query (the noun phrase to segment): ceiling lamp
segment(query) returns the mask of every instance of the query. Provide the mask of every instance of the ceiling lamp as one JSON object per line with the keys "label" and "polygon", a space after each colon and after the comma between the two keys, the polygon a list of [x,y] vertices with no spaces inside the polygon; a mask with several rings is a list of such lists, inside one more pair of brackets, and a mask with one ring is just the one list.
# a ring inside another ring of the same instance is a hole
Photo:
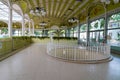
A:
{"label": "ceiling lamp", "polygon": [[115,4],[120,2],[119,1],[119,0],[113,0]]}
{"label": "ceiling lamp", "polygon": [[35,7],[37,8],[33,9],[30,10],[30,14],[38,16],[45,16],[46,14],[46,10],[42,7]]}
{"label": "ceiling lamp", "polygon": [[78,1],[82,2],[84,0],[75,0]]}
{"label": "ceiling lamp", "polygon": [[73,23],[80,21],[76,18],[74,16],[72,19],[71,17],[68,21],[68,22]]}
{"label": "ceiling lamp", "polygon": [[110,4],[110,0],[100,0],[101,2],[105,2],[105,4]]}
{"label": "ceiling lamp", "polygon": [[47,23],[43,21],[44,22],[42,22],[38,25],[42,26],[46,26],[47,24]]}
{"label": "ceiling lamp", "polygon": [[[110,0],[100,0],[100,1],[105,3],[106,4],[110,4]],[[120,2],[118,1],[120,0],[113,0],[113,1],[115,4]]]}

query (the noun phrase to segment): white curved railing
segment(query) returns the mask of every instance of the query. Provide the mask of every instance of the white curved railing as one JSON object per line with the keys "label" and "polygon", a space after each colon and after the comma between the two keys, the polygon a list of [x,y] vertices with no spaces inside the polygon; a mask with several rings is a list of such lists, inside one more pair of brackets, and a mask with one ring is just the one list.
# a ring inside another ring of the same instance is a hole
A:
{"label": "white curved railing", "polygon": [[94,44],[94,46],[90,46],[82,47],[78,45],[75,46],[74,44],[74,46],[66,44],[62,44],[48,43],[47,46],[47,51],[48,55],[58,58],[69,60],[80,61],[80,60],[84,61],[88,61],[101,60],[105,59],[110,58],[110,46],[105,44],[100,44],[95,46]]}

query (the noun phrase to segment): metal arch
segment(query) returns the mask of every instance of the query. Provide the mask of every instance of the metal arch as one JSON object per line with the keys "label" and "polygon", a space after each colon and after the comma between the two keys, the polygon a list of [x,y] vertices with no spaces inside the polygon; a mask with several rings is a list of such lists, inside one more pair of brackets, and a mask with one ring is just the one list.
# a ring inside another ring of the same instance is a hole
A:
{"label": "metal arch", "polygon": [[103,3],[99,2],[98,4],[98,2],[94,2],[88,6],[87,7],[86,9],[88,14],[86,15],[89,16],[90,16],[91,10],[95,7],[99,5],[101,5],[104,9],[105,13],[106,11],[106,5]]}
{"label": "metal arch", "polygon": [[8,27],[8,22],[4,20],[0,20],[0,22],[7,24]]}
{"label": "metal arch", "polygon": [[[19,15],[23,16],[23,14],[24,14],[22,9],[20,5],[16,4],[12,4],[11,7],[12,5],[12,9],[16,11]],[[20,11],[17,11],[19,10],[14,9],[13,5],[17,5],[19,7]]]}
{"label": "metal arch", "polygon": [[[85,10],[87,13],[88,14],[85,16],[90,16],[91,10],[95,7],[99,5],[102,5],[102,8],[104,4],[96,2],[92,2],[94,3],[88,5],[84,10],[83,13]],[[83,12],[80,13],[79,13],[78,17],[80,18],[82,13]],[[105,6],[104,7],[105,9]]]}

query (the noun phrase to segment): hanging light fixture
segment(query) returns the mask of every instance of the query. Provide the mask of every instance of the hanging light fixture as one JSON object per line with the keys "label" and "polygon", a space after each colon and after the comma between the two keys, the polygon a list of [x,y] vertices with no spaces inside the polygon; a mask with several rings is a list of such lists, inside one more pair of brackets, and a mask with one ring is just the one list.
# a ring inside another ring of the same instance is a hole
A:
{"label": "hanging light fixture", "polygon": [[71,18],[68,20],[68,22],[73,23],[80,21],[75,17]]}
{"label": "hanging light fixture", "polygon": [[78,1],[82,2],[84,0],[75,0]]}
{"label": "hanging light fixture", "polygon": [[110,4],[110,0],[100,0],[100,1],[105,3],[106,4]]}
{"label": "hanging light fixture", "polygon": [[46,10],[42,7],[35,7],[35,9],[31,9],[30,12],[30,14],[38,16],[45,16],[46,14]]}
{"label": "hanging light fixture", "polygon": [[113,0],[115,4],[119,3],[119,0]]}
{"label": "hanging light fixture", "polygon": [[[110,0],[100,0],[100,1],[105,3],[106,4],[110,4]],[[118,1],[120,0],[113,0],[113,1],[115,4],[120,2]]]}
{"label": "hanging light fixture", "polygon": [[39,25],[42,26],[46,26],[48,24],[44,21],[42,21],[42,23],[41,21]]}

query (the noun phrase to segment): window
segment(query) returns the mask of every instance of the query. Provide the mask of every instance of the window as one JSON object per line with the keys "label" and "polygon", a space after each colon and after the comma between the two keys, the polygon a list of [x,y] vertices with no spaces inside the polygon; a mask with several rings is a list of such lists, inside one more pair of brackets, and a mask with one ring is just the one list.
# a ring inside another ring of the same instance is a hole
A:
{"label": "window", "polygon": [[110,45],[116,46],[120,46],[120,13],[116,13],[118,14],[114,14],[109,17],[108,26],[108,32],[107,36],[108,42]]}
{"label": "window", "polygon": [[12,12],[14,12],[12,14],[13,18],[12,19],[13,21],[17,21],[21,22],[22,20],[22,16],[17,13],[13,10]]}

